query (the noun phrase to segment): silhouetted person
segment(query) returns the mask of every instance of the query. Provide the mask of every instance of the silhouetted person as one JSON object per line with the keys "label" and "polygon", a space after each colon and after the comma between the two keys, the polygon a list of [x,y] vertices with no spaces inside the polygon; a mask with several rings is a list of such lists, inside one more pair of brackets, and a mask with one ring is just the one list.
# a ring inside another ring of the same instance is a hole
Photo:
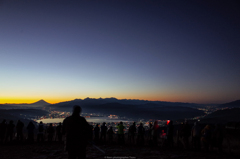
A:
{"label": "silhouetted person", "polygon": [[153,126],[152,129],[152,134],[153,144],[154,146],[158,146],[159,131],[160,128],[158,124],[158,121],[155,121]]}
{"label": "silhouetted person", "polygon": [[174,129],[173,122],[171,119],[169,123],[167,126],[167,138],[168,146],[173,147],[174,143],[173,139]]}
{"label": "silhouetted person", "polygon": [[56,128],[56,135],[58,139],[58,141],[62,141],[62,128],[61,121],[58,126]]}
{"label": "silhouetted person", "polygon": [[52,127],[52,123],[50,123],[49,127],[47,129],[48,136],[48,140],[50,143],[53,139],[54,133],[55,131],[53,125]]}
{"label": "silhouetted person", "polygon": [[101,134],[100,139],[102,140],[103,138],[105,143],[106,141],[106,139],[107,127],[105,122],[104,121],[101,127]]}
{"label": "silhouetted person", "polygon": [[3,143],[5,138],[7,126],[5,118],[0,125],[0,142]]}
{"label": "silhouetted person", "polygon": [[195,150],[200,150],[201,148],[200,137],[201,139],[201,127],[197,121],[193,124],[195,125],[192,127],[192,140],[193,146]]}
{"label": "silhouetted person", "polygon": [[209,151],[209,147],[211,140],[211,138],[212,134],[210,125],[206,125],[204,129],[201,131],[202,135],[202,138],[201,138],[205,151],[209,152],[207,151]]}
{"label": "silhouetted person", "polygon": [[185,124],[184,122],[183,126],[181,130],[181,134],[184,145],[184,148],[187,149],[189,148],[189,138],[191,135],[191,128],[187,121],[185,121]]}
{"label": "silhouetted person", "polygon": [[184,145],[180,145],[183,143],[180,141],[182,137],[182,131],[184,124],[181,122],[180,126],[178,127],[177,134],[177,147],[181,147]]}
{"label": "silhouetted person", "polygon": [[216,124],[216,126],[214,130],[213,129],[212,139],[214,143],[214,147],[215,146],[218,148],[219,152],[222,152],[222,144],[224,136],[223,128],[220,126],[222,125]]}
{"label": "silhouetted person", "polygon": [[147,135],[148,135],[148,141],[150,145],[152,141],[152,128],[153,126],[151,122],[149,122],[149,127]]}
{"label": "silhouetted person", "polygon": [[120,144],[124,144],[125,143],[124,136],[124,128],[126,127],[123,126],[123,122],[119,122],[121,123],[117,126],[118,130],[118,143]]}
{"label": "silhouetted person", "polygon": [[142,123],[140,123],[140,126],[138,128],[137,134],[138,132],[137,137],[137,144],[142,145],[144,145],[144,140],[145,130]]}
{"label": "silhouetted person", "polygon": [[19,138],[21,142],[23,139],[23,131],[24,123],[19,120],[18,121],[16,125],[17,138],[16,136],[17,141],[19,141]]}
{"label": "silhouetted person", "polygon": [[113,142],[113,138],[114,132],[112,128],[112,125],[108,130],[107,132],[109,141],[111,144]]}
{"label": "silhouetted person", "polygon": [[94,129],[94,140],[97,144],[99,141],[99,133],[100,131],[99,124],[96,124],[95,128]]}
{"label": "silhouetted person", "polygon": [[12,119],[9,123],[8,125],[7,123],[6,137],[6,143],[8,139],[8,137],[10,142],[11,142],[13,137],[14,131],[15,124],[14,126],[13,121]]}
{"label": "silhouetted person", "polygon": [[135,139],[136,127],[135,122],[133,122],[133,123],[129,128],[128,134],[129,140],[129,142],[134,144],[135,143]]}
{"label": "silhouetted person", "polygon": [[34,133],[35,125],[31,122],[33,121],[30,121],[27,127],[28,133],[28,141],[31,143],[35,142],[34,141]]}
{"label": "silhouetted person", "polygon": [[67,135],[66,136],[66,140],[65,147],[67,152],[68,150],[68,158],[71,159],[76,159],[76,158],[80,159],[85,159],[86,157],[86,151],[87,141],[89,140],[91,132],[90,127],[85,118],[80,116],[81,111],[81,107],[76,105],[73,108],[73,114],[70,116],[64,119],[63,124],[63,134]]}
{"label": "silhouetted person", "polygon": [[38,128],[37,141],[39,142],[43,142],[44,140],[44,126],[42,121],[40,121]]}
{"label": "silhouetted person", "polygon": [[93,136],[94,128],[92,125],[88,125],[90,126],[90,132],[89,136],[91,138],[89,138],[91,142],[93,140]]}

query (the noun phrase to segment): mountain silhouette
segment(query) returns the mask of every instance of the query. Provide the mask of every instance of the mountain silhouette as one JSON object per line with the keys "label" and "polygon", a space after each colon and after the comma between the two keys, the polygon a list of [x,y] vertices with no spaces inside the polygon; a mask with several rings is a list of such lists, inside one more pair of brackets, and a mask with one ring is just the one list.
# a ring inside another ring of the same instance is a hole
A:
{"label": "mountain silhouette", "polygon": [[219,107],[225,107],[234,108],[235,107],[240,108],[240,100],[236,100],[236,101],[231,102],[219,105]]}
{"label": "mountain silhouette", "polygon": [[76,105],[87,106],[94,105],[98,105],[110,103],[118,103],[128,105],[134,105],[151,106],[157,105],[158,106],[176,106],[189,107],[193,108],[194,107],[199,107],[203,106],[201,104],[189,103],[174,102],[156,101],[141,100],[135,99],[118,99],[113,97],[109,98],[98,98],[100,99],[93,98],[88,98],[90,97],[83,99],[77,99],[69,101],[62,102],[50,105],[53,106],[60,107],[64,107]]}
{"label": "mountain silhouette", "polygon": [[29,105],[36,106],[46,106],[51,104],[47,102],[42,99],[38,101],[34,103],[33,103]]}

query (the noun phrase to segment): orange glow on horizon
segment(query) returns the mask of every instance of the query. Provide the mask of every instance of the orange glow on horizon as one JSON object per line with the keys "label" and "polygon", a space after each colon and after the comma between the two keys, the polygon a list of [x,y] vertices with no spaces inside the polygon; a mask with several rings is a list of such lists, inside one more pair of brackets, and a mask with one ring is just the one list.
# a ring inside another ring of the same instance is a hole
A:
{"label": "orange glow on horizon", "polygon": [[[43,100],[51,104],[54,104],[62,102],[69,101],[76,99],[84,99],[88,97],[83,97],[84,98],[76,98],[60,99],[53,99],[47,98],[49,99],[41,98],[28,99],[26,98],[7,98],[1,99],[0,97],[0,104],[29,104],[34,103],[42,99]],[[116,98],[120,100],[123,99],[140,100],[157,101],[163,101],[158,99],[153,98],[147,99],[149,98],[123,98],[125,97],[121,98],[113,97],[114,98]],[[103,98],[103,99],[106,98],[110,98],[112,97],[89,97],[90,98],[96,99]]]}
{"label": "orange glow on horizon", "polygon": [[[41,98],[35,99],[21,99],[18,98],[14,99],[0,99],[0,104],[29,104],[34,103],[40,100],[41,100]],[[60,102],[69,101],[67,100],[61,100],[51,99],[53,100],[49,99],[42,99],[45,101],[51,104],[55,104]]]}
{"label": "orange glow on horizon", "polygon": [[[208,101],[208,99],[202,100],[200,100],[196,98],[183,96],[184,95],[180,96],[165,94],[167,95],[159,95],[157,98],[157,95],[149,95],[144,97],[143,95],[139,95],[137,98],[137,95],[129,96],[130,97],[122,96],[105,96],[99,97],[93,96],[92,98],[90,95],[89,98],[99,99],[100,98],[111,98],[111,97],[119,99],[119,100],[124,99],[135,100],[133,99],[140,100],[157,101],[174,102],[178,102],[195,103],[206,104]],[[71,101],[75,99],[84,99],[88,97],[89,96],[80,97],[67,97],[63,98],[59,97],[59,98],[55,96],[56,97],[50,98],[46,98],[42,97],[38,98],[34,97],[35,98],[28,98],[24,97],[12,98],[10,97],[0,98],[0,104],[29,104],[34,103],[42,99],[47,102],[51,104],[54,104],[67,101]],[[210,103],[211,103],[210,99],[209,102]]]}

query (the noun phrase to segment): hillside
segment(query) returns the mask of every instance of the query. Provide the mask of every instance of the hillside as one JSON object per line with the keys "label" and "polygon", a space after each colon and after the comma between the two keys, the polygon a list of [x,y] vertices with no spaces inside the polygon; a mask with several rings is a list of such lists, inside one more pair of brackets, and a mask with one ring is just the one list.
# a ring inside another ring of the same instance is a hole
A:
{"label": "hillside", "polygon": [[224,107],[232,108],[237,107],[235,108],[240,108],[240,100],[236,100],[236,101],[231,102],[219,105],[220,108],[226,108]]}
{"label": "hillside", "polygon": [[40,116],[47,115],[48,113],[47,111],[36,109],[6,109],[8,110],[4,109],[0,111],[0,121],[3,121],[1,120],[6,119],[8,121],[13,120],[15,124],[17,121],[18,120],[25,121],[26,123],[26,125],[29,121],[29,119],[36,118],[36,116]]}
{"label": "hillside", "polygon": [[240,120],[240,108],[233,108],[231,109],[219,110],[208,115],[200,121],[203,121],[201,122],[217,123],[224,123],[234,121],[239,122]]}

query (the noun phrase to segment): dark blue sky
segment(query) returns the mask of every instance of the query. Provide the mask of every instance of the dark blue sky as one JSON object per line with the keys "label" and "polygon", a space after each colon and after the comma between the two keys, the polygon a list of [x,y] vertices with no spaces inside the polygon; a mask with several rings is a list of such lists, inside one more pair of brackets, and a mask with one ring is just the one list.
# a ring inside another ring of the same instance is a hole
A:
{"label": "dark blue sky", "polygon": [[165,0],[145,1],[122,1],[113,0],[105,1],[64,1],[24,0],[20,1],[2,0],[0,4],[0,68],[1,76],[0,103],[21,102],[29,102],[43,98],[50,102],[56,102],[78,98],[92,97],[97,98],[111,97],[133,99],[206,103],[223,103],[238,99],[240,95],[240,14],[238,1],[188,1],[169,1]]}

